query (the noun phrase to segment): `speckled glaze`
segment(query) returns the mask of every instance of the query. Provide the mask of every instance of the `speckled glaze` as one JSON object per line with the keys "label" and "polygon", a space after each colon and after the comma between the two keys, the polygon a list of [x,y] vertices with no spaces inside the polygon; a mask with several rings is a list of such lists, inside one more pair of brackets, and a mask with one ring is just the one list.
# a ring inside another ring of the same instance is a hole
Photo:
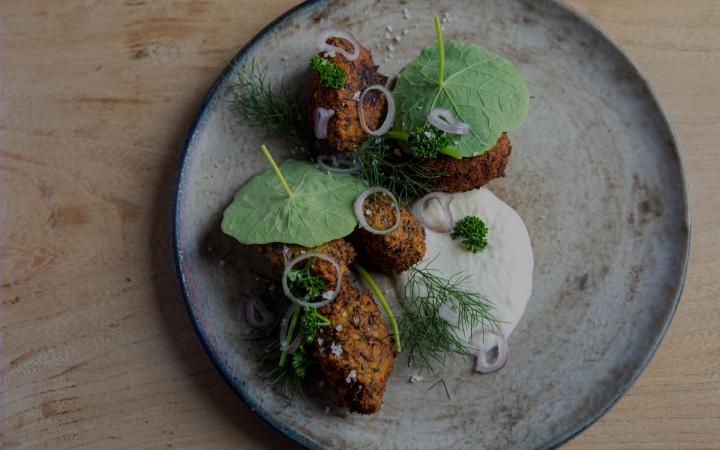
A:
{"label": "speckled glaze", "polygon": [[[316,448],[549,448],[565,442],[604,414],[638,376],[654,352],[671,319],[681,293],[689,249],[690,207],[681,152],[667,119],[646,81],[622,52],[597,27],[565,5],[554,1],[460,0],[439,3],[435,1],[308,1],[275,21],[244,48],[215,85],[190,132],[180,166],[175,207],[174,238],[178,270],[188,308],[203,343],[223,375],[249,406],[274,427],[306,446]],[[373,53],[383,72],[391,76],[434,40],[431,15],[449,13],[445,37],[475,42],[514,61],[527,81],[532,98],[526,126],[510,135],[514,150],[506,176],[488,186],[522,216],[531,236],[535,259],[534,290],[523,319],[510,337],[511,355],[509,365],[497,375],[472,375],[466,362],[458,361],[412,385],[407,380],[415,371],[408,369],[401,355],[389,384],[382,412],[371,417],[327,413],[321,400],[296,397],[290,405],[260,376],[256,354],[243,318],[243,296],[258,288],[253,271],[263,266],[252,253],[219,232],[220,215],[238,188],[266,164],[258,147],[266,142],[275,155],[288,154],[289,145],[277,137],[238,123],[225,103],[234,65],[250,58],[270,66],[270,73],[292,87],[307,87],[307,58],[314,52],[317,32],[328,27],[348,27]],[[391,54],[383,34],[390,24],[394,35],[408,29]],[[448,384],[450,401],[440,385],[430,388],[441,377]],[[404,20],[402,9],[409,8],[409,18]]]}

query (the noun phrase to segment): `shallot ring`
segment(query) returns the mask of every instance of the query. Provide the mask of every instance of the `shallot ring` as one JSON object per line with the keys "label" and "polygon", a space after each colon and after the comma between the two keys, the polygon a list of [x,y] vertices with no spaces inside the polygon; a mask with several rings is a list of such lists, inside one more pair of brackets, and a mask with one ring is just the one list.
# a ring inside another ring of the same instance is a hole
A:
{"label": "shallot ring", "polygon": [[[381,235],[389,234],[397,229],[401,221],[401,213],[398,201],[392,193],[388,189],[380,187],[371,187],[362,192],[354,201],[354,211],[360,227],[374,234]],[[376,193],[382,193],[391,198],[391,200],[396,212],[397,221],[390,228],[383,230],[376,229],[369,225],[365,217],[364,202],[369,196]]]}
{"label": "shallot ring", "polygon": [[[381,136],[387,133],[393,125],[395,116],[396,106],[392,94],[385,86],[379,85],[371,85],[364,90],[360,97],[360,100],[358,104],[360,121],[362,129],[369,135],[376,136]],[[375,130],[370,130],[365,120],[363,104],[365,95],[372,90],[376,90],[382,92],[385,97],[387,106],[387,112],[385,120],[381,126]]]}
{"label": "shallot ring", "polygon": [[[342,282],[342,275],[339,263],[334,259],[324,253],[310,252],[298,256],[286,264],[282,277],[282,285],[285,295],[294,303],[299,306],[318,308],[326,305],[336,298],[340,290]],[[323,300],[319,302],[309,302],[294,296],[288,285],[288,275],[291,269],[298,263],[310,258],[317,258],[332,264],[336,271],[336,281],[334,290],[332,291],[332,295],[326,298],[323,294]]]}

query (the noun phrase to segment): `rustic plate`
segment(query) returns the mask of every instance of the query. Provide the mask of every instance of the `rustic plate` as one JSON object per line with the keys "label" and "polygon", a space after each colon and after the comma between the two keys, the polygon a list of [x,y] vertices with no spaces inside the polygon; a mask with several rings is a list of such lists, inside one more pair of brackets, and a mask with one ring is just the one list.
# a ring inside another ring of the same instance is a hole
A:
{"label": "rustic plate", "polygon": [[[443,2],[359,0],[355,1],[308,1],[278,18],[242,49],[211,90],[189,134],[179,170],[175,203],[174,238],[177,267],[187,305],[203,344],[226,379],[252,410],[280,431],[307,447],[370,448],[545,448],[559,445],[587,427],[612,406],[642,371],[665,333],[681,294],[689,250],[690,210],[684,165],[675,135],[650,86],[632,63],[594,24],[566,5],[554,1],[456,0]],[[413,372],[399,359],[388,387],[382,412],[371,417],[326,413],[322,402],[297,397],[289,405],[259,374],[256,353],[242,317],[243,295],[256,283],[250,253],[219,232],[220,215],[238,188],[266,164],[257,146],[264,141],[277,153],[290,147],[275,136],[237,122],[225,103],[235,67],[250,58],[269,66],[271,75],[291,86],[307,86],[307,58],[314,52],[317,33],[327,27],[347,27],[372,51],[383,72],[391,75],[433,41],[432,15],[448,13],[445,37],[475,42],[516,62],[527,81],[532,98],[527,124],[512,135],[513,153],[506,178],[491,182],[490,188],[519,212],[529,228],[535,256],[534,292],[522,321],[510,338],[511,362],[497,375],[475,376],[462,364],[451,366],[413,385],[406,381]],[[384,35],[390,25],[394,36],[408,30],[391,53]],[[451,400],[438,385],[428,390],[441,377],[447,385]]]}

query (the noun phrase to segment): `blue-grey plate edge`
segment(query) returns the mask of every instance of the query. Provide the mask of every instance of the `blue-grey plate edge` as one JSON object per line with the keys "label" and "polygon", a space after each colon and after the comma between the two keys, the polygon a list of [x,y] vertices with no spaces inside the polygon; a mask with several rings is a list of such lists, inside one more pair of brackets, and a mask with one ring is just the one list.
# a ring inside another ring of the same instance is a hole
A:
{"label": "blue-grey plate edge", "polygon": [[[182,296],[193,326],[203,347],[222,376],[232,389],[254,413],[275,429],[304,447],[312,449],[324,449],[319,444],[281,423],[259,405],[255,401],[232,375],[219,356],[211,347],[197,317],[191,301],[187,280],[184,273],[184,259],[179,239],[179,206],[182,193],[182,184],[188,152],[195,138],[207,107],[215,96],[219,87],[247,52],[281,23],[301,10],[315,6],[328,0],[308,0],[284,12],[265,27],[241,48],[235,56],[226,66],[205,96],[188,132],[180,154],[173,195],[171,229],[173,258],[180,284]],[[685,218],[688,225],[688,231],[681,277],[677,287],[672,307],[650,349],[625,385],[618,392],[604,407],[575,430],[560,437],[544,448],[557,448],[577,436],[598,420],[612,408],[640,376],[656,352],[669,327],[682,295],[688,267],[692,229],[692,205],[684,154],[675,129],[668,117],[667,112],[647,78],[627,53],[591,18],[576,8],[561,0],[548,0],[566,9],[586,23],[607,40],[635,71],[638,78],[643,82],[662,115],[665,125],[670,132],[681,172],[686,209]]]}

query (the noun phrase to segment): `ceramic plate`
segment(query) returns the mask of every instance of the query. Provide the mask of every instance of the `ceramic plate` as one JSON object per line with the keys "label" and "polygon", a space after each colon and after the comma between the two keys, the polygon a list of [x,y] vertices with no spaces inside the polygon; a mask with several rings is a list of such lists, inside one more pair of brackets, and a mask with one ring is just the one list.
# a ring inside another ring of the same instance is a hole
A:
{"label": "ceramic plate", "polygon": [[[411,1],[308,1],[278,18],[242,49],[211,90],[189,134],[180,165],[175,203],[174,233],[176,260],[185,300],[200,337],[219,370],[250,408],[282,433],[311,448],[544,448],[557,446],[583,430],[610,408],[643,370],[667,329],[681,293],[689,250],[689,203],[682,154],[667,118],[647,82],[628,58],[592,23],[564,4],[553,1],[486,0]],[[514,151],[505,178],[492,181],[488,187],[519,212],[529,229],[535,256],[534,289],[523,319],[510,337],[511,359],[505,370],[491,376],[472,375],[467,364],[453,364],[415,384],[407,383],[412,371],[400,356],[387,388],[381,413],[371,416],[327,414],[321,401],[297,397],[289,404],[260,376],[256,353],[243,318],[243,297],[256,285],[252,253],[218,231],[221,213],[239,187],[267,164],[258,148],[264,141],[277,155],[291,147],[278,137],[238,122],[226,103],[234,69],[248,59],[269,65],[271,77],[289,86],[306,87],[309,75],[307,59],[314,53],[318,31],[330,27],[348,28],[370,49],[384,74],[393,75],[435,39],[431,16],[448,14],[445,37],[474,42],[515,61],[529,86],[531,101],[527,124],[510,135]],[[408,30],[391,53],[384,35],[389,25],[395,35]],[[450,400],[442,387],[428,388],[440,378],[448,385]]]}

